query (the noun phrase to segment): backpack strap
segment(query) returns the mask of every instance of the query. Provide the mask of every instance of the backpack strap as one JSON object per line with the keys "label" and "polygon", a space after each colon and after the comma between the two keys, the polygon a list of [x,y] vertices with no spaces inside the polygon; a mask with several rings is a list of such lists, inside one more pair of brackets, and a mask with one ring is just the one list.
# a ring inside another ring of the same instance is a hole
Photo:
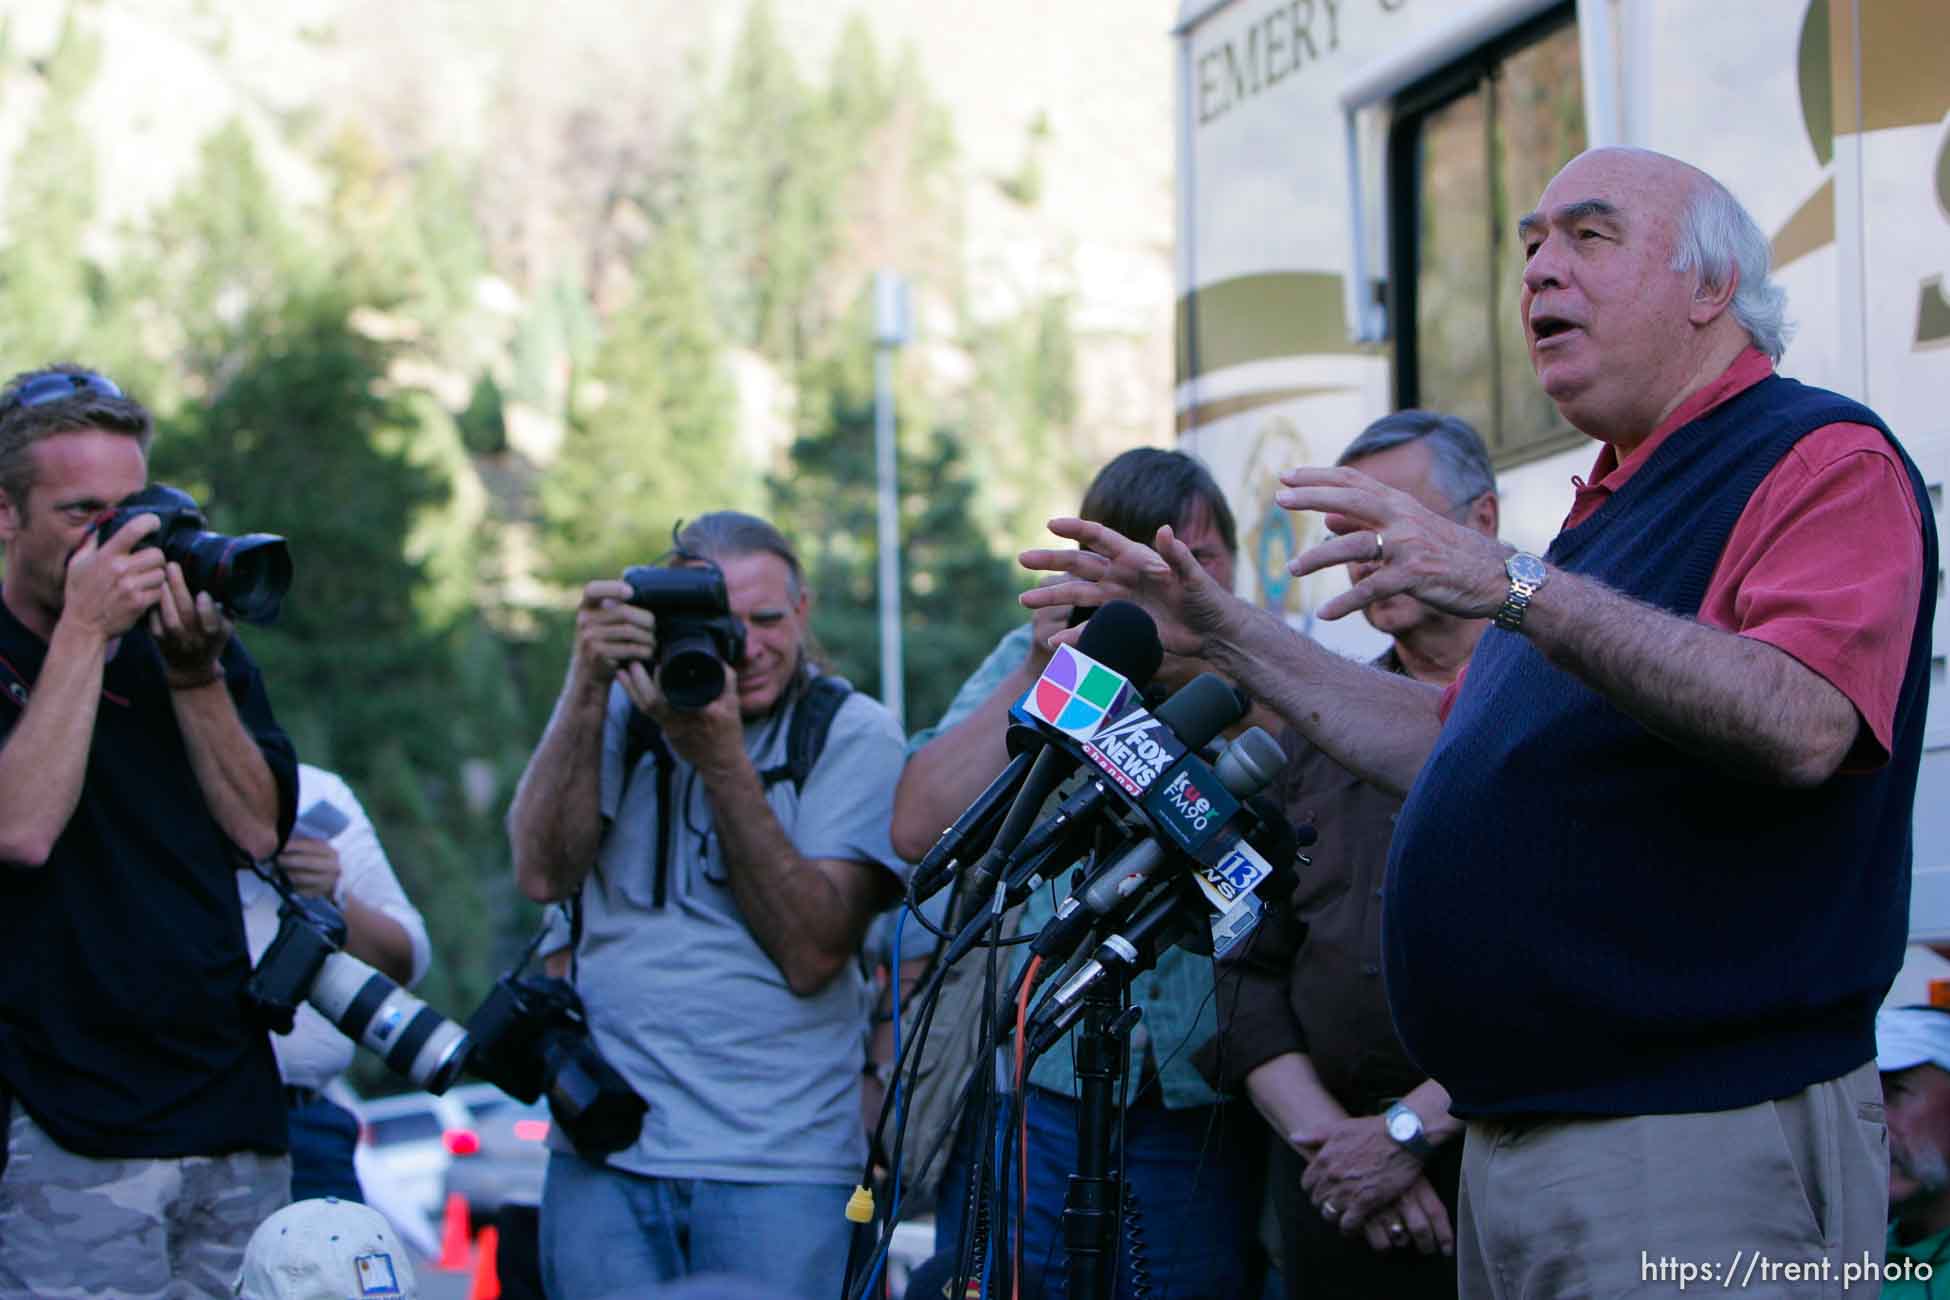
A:
{"label": "backpack strap", "polygon": [[758,773],[766,788],[789,778],[796,791],[801,790],[824,749],[835,717],[853,688],[844,678],[833,675],[818,675],[809,680],[795,710],[788,732],[786,762]]}
{"label": "backpack strap", "polygon": [[[811,677],[797,703],[788,729],[786,762],[758,773],[765,788],[787,779],[800,791],[824,750],[834,719],[853,688],[845,679],[831,674]],[[643,711],[632,709],[626,728],[622,775],[626,786],[645,754],[655,755],[660,835],[653,877],[653,906],[662,907],[667,902],[674,819],[669,815],[674,759],[660,726]]]}

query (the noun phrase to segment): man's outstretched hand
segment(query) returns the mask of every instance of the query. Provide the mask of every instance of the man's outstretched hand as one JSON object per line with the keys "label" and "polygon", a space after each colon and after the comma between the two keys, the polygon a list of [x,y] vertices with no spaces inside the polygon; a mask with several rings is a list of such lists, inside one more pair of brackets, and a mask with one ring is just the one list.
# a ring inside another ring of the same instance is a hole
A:
{"label": "man's outstretched hand", "polygon": [[[1033,588],[1020,599],[1031,610],[1055,605],[1096,607],[1114,599],[1131,600],[1155,620],[1163,647],[1172,654],[1206,658],[1210,642],[1227,634],[1244,610],[1240,602],[1206,573],[1169,525],[1158,529],[1154,548],[1127,538],[1102,524],[1066,516],[1050,521],[1051,532],[1079,543],[1080,550],[1034,549],[1021,552],[1020,563],[1031,570],[1069,575],[1068,579]],[[1078,627],[1053,638],[1058,643],[1073,643],[1082,633]]]}
{"label": "man's outstretched hand", "polygon": [[1374,566],[1347,590],[1324,603],[1317,612],[1324,619],[1333,620],[1394,595],[1406,593],[1438,609],[1465,618],[1487,618],[1499,609],[1508,590],[1504,562],[1511,548],[1473,528],[1433,512],[1413,496],[1349,468],[1301,468],[1283,472],[1276,502],[1287,510],[1320,512],[1334,537],[1301,553],[1290,562],[1289,572],[1300,577],[1339,565],[1357,563]]}

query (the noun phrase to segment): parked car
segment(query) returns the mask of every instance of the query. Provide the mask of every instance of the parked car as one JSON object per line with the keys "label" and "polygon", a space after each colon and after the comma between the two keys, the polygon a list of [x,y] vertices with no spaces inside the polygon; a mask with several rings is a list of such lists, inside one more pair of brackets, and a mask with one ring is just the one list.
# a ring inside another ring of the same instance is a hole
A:
{"label": "parked car", "polygon": [[547,1141],[551,1120],[546,1099],[525,1105],[494,1089],[492,1095],[476,1092],[468,1098],[473,1114],[473,1128],[449,1144],[450,1157],[445,1167],[442,1201],[457,1193],[462,1196],[476,1230],[506,1206],[538,1206],[548,1157]]}
{"label": "parked car", "polygon": [[444,1202],[444,1177],[455,1142],[466,1143],[452,1135],[471,1131],[475,1117],[458,1089],[436,1096],[425,1091],[351,1101],[350,1106],[360,1123],[359,1141],[366,1157],[359,1161],[362,1181],[383,1184],[382,1189],[366,1188],[370,1200],[377,1194],[392,1203],[408,1205],[430,1219],[438,1217]]}

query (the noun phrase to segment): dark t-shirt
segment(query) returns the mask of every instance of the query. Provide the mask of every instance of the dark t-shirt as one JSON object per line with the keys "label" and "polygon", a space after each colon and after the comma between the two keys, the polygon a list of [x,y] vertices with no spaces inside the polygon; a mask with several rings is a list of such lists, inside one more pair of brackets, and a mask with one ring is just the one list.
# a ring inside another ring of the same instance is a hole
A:
{"label": "dark t-shirt", "polygon": [[[1288,906],[1270,907],[1250,940],[1221,963],[1217,980],[1220,1036],[1195,1059],[1219,1087],[1241,1089],[1250,1071],[1285,1052],[1307,1053],[1327,1090],[1353,1114],[1374,1114],[1427,1078],[1409,1059],[1396,1034],[1381,981],[1381,892],[1393,828],[1402,800],[1369,784],[1289,729],[1281,737],[1287,760],[1274,790],[1292,822],[1313,826],[1319,837]],[[1392,647],[1371,665],[1397,674],[1404,671]]]}
{"label": "dark t-shirt", "polygon": [[[37,1123],[65,1149],[96,1158],[169,1157],[286,1149],[286,1110],[268,1034],[245,1018],[242,993],[251,968],[234,874],[243,859],[209,812],[174,716],[158,647],[139,624],[108,663],[79,804],[43,867],[0,866],[0,1074]],[[222,655],[226,682],[241,718],[268,761],[279,787],[281,836],[295,819],[296,754],[273,718],[259,672],[235,637]],[[49,647],[0,604],[0,737],[13,730]]]}

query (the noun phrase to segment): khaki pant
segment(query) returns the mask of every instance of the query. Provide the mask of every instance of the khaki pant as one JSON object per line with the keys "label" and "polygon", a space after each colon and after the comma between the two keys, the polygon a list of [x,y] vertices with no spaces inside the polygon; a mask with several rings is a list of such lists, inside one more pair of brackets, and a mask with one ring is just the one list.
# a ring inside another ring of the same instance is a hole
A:
{"label": "khaki pant", "polygon": [[114,1296],[130,1300],[182,1300],[189,1297],[228,1297],[240,1270],[244,1248],[257,1224],[288,1202],[290,1183],[289,1158],[251,1153],[170,1159],[92,1159],[60,1148],[14,1100],[7,1125],[6,1167],[0,1178],[0,1296],[54,1300],[61,1297]]}
{"label": "khaki pant", "polygon": [[1883,1259],[1888,1180],[1887,1138],[1879,1077],[1873,1063],[1780,1100],[1722,1112],[1540,1121],[1472,1121],[1467,1129],[1457,1233],[1460,1293],[1464,1300],[1583,1300],[1720,1293],[1798,1300],[1875,1296],[1878,1287],[1863,1278],[1863,1265]]}

